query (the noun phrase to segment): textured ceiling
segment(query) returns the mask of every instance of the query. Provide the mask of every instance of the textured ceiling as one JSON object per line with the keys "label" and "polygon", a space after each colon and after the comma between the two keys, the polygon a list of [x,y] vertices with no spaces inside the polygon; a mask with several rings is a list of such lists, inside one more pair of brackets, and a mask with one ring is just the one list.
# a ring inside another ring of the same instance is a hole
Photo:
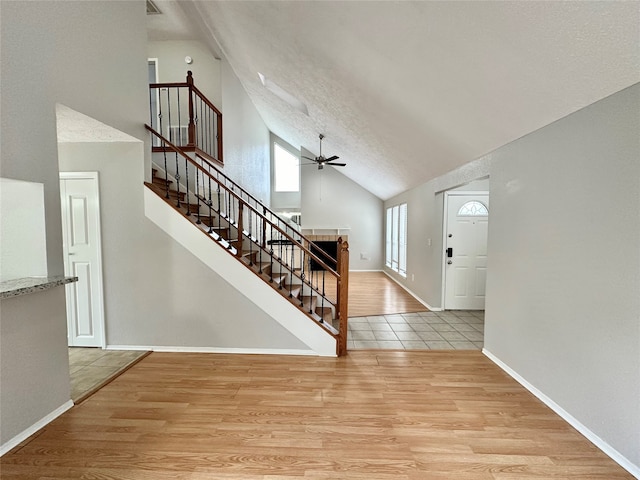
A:
{"label": "textured ceiling", "polygon": [[[270,130],[293,145],[318,153],[317,133],[324,133],[323,154],[340,156],[349,165],[340,171],[384,200],[475,159],[499,147],[640,80],[640,2],[441,2],[225,1],[190,1],[179,2],[189,20],[213,35]],[[258,72],[307,105],[309,116],[300,113],[262,85]]]}
{"label": "textured ceiling", "polygon": [[57,139],[59,143],[115,142],[140,142],[140,140],[90,117],[76,111],[61,104],[56,104],[56,117]]}

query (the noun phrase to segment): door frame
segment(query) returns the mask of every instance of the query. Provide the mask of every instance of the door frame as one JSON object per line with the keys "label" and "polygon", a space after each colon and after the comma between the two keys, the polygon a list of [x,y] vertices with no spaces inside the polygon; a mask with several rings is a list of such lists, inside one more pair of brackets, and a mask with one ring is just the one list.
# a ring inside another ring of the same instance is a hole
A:
{"label": "door frame", "polygon": [[448,216],[449,196],[459,196],[490,195],[490,191],[468,190],[470,191],[458,190],[454,190],[452,191],[444,191],[442,234],[442,253],[441,269],[442,273],[441,278],[441,301],[442,311],[446,311],[447,308],[446,303],[446,277],[447,273],[446,264],[446,250],[448,226]]}
{"label": "door frame", "polygon": [[[96,223],[94,226],[97,239],[96,243],[97,253],[97,263],[96,267],[97,275],[97,298],[92,299],[93,302],[97,302],[98,318],[96,327],[100,336],[100,348],[106,349],[106,334],[104,308],[104,300],[102,262],[101,227],[101,211],[100,200],[99,177],[99,172],[95,171],[91,172],[67,172],[59,171],[59,180],[66,180],[81,179],[92,180],[93,189],[95,194],[96,206]],[[63,235],[65,235],[67,225],[64,224],[68,221],[68,214],[64,212],[65,207],[61,205],[63,226]],[[68,264],[68,259],[67,242],[63,242],[64,267],[66,272]],[[69,318],[67,313],[67,329],[69,329]],[[66,298],[67,308],[69,303],[68,292]]]}

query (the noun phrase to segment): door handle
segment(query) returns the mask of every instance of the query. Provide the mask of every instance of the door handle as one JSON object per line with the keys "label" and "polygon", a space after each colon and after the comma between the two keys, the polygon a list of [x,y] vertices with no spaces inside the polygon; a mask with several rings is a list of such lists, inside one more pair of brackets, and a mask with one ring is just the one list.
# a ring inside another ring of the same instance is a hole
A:
{"label": "door handle", "polygon": [[448,247],[450,248],[447,248],[446,252],[447,256],[447,258],[452,258],[453,254],[453,250],[452,247]]}

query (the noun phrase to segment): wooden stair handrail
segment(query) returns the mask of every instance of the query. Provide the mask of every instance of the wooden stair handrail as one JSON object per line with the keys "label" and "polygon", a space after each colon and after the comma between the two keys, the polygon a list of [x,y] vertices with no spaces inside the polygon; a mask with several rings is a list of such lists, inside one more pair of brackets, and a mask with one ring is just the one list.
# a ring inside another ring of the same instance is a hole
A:
{"label": "wooden stair handrail", "polygon": [[[227,191],[229,195],[234,197],[241,204],[245,205],[264,221],[266,221],[270,226],[283,235],[295,245],[302,250],[327,271],[338,279],[341,275],[329,266],[309,249],[282,229],[261,212],[243,199],[212,175],[204,168],[196,162],[189,156],[150,126],[145,123],[145,128],[160,139],[171,150],[180,155],[189,162],[197,169],[216,183],[220,187]],[[301,234],[301,238],[305,238],[308,242],[313,243]]]}
{"label": "wooden stair handrail", "polygon": [[[223,115],[208,98],[193,84],[192,73],[191,71],[188,71],[188,79],[187,83],[195,94],[199,97],[213,110],[218,114]],[[190,84],[189,79],[192,79]]]}
{"label": "wooden stair handrail", "polygon": [[[280,218],[278,214],[265,205],[248,191],[231,179],[213,164],[200,155],[200,159],[206,163],[207,165],[215,170],[217,175],[221,175],[225,180],[229,182],[235,187],[242,191],[243,193],[257,204],[260,205],[264,212],[268,212],[275,217],[279,219],[281,223],[288,224]],[[326,260],[330,260],[335,261],[331,256],[324,251],[320,249],[319,252],[324,256]],[[312,241],[308,239],[300,232],[296,232],[299,236],[306,239],[307,241],[312,242]]]}

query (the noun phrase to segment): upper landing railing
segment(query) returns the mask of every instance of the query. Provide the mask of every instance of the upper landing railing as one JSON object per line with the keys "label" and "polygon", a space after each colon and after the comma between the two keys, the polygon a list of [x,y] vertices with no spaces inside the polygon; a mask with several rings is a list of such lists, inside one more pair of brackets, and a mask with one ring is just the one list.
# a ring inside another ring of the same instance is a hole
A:
{"label": "upper landing railing", "polygon": [[[167,83],[156,83],[150,84],[149,99],[151,118],[151,127],[165,137],[173,144],[188,152],[194,152],[201,157],[219,164],[223,165],[222,130],[222,113],[204,95],[194,84],[192,72],[188,70],[185,82]],[[164,148],[160,144],[158,139],[154,136],[153,151],[160,151]]]}

